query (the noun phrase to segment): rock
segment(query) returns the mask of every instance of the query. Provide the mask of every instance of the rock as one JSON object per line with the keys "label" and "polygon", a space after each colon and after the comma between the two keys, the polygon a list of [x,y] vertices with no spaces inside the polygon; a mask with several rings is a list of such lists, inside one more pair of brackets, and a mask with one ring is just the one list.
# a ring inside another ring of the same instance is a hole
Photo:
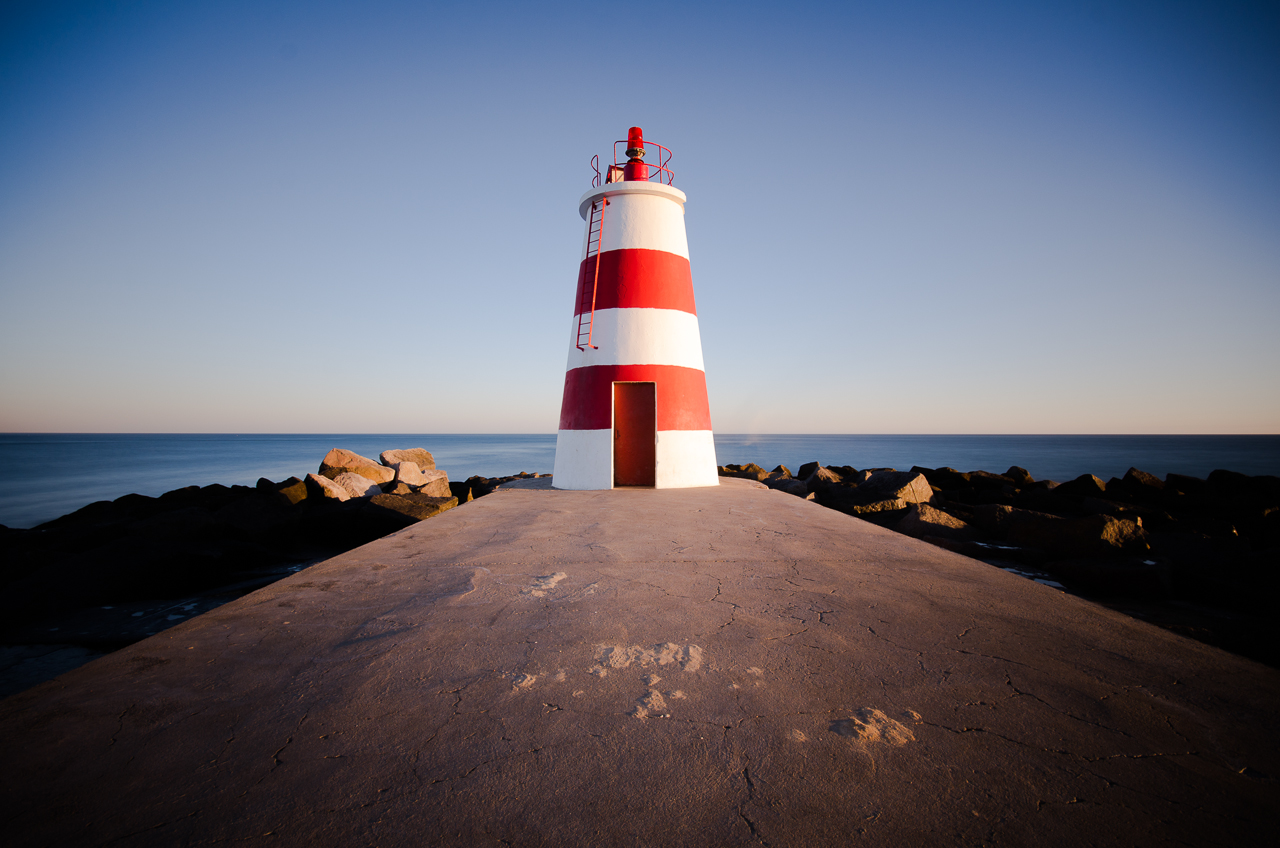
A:
{"label": "rock", "polygon": [[913,503],[900,498],[873,502],[866,504],[851,504],[845,503],[836,507],[839,511],[852,516],[862,518],[887,527],[899,522],[904,516]]}
{"label": "rock", "polygon": [[969,488],[970,484],[969,475],[948,467],[933,469],[922,468],[917,466],[912,468],[910,473],[916,473],[923,474],[931,485],[943,490],[956,490]]}
{"label": "rock", "polygon": [[900,518],[911,504],[929,502],[933,497],[933,492],[924,475],[908,472],[867,470],[863,472],[867,477],[866,481],[857,486],[824,484],[809,488],[815,492],[817,502],[822,505],[848,514],[865,518],[874,516],[877,523],[887,524]]}
{"label": "rock", "polygon": [[1144,552],[1149,548],[1147,532],[1135,522],[1106,515],[1093,515],[1080,518],[1060,518],[1015,510],[1010,519],[1006,537],[1014,544],[1039,548],[1052,554],[1065,557],[1115,554],[1123,551]]}
{"label": "rock", "polygon": [[335,448],[326,455],[319,468],[320,475],[334,480],[343,473],[354,473],[380,484],[394,480],[394,470],[378,464],[367,458],[350,451]]}
{"label": "rock", "polygon": [[1015,486],[1021,488],[1035,481],[1026,469],[1018,466],[1011,466],[1003,476],[1012,480]]}
{"label": "rock", "polygon": [[906,515],[892,528],[897,532],[917,538],[929,537],[950,539],[957,541],[969,541],[977,538],[977,533],[965,522],[927,504],[910,504]]}
{"label": "rock", "polygon": [[779,474],[783,476],[789,477],[793,476],[790,470],[783,465],[780,464],[769,473],[774,474]]}
{"label": "rock", "polygon": [[1020,518],[1021,514],[1026,513],[1045,519],[1054,518],[1051,514],[1022,509],[1000,504],[985,504],[972,507],[971,512],[973,517],[972,523],[986,533],[998,539],[1005,538],[1012,523]]}
{"label": "rock", "polygon": [[1254,510],[1280,507],[1280,487],[1275,486],[1277,478],[1265,476],[1253,477],[1235,472],[1218,469],[1210,473],[1206,481],[1209,490],[1212,495],[1227,505],[1229,510]]}
{"label": "rock", "polygon": [[258,541],[266,541],[266,535],[272,532],[292,515],[291,505],[274,491],[253,490],[246,496],[240,497],[220,509],[214,514],[214,518],[219,524],[228,526],[240,531],[241,538],[254,538]]}
{"label": "rock", "polygon": [[772,483],[781,480],[787,480],[794,479],[789,474],[777,470],[770,472],[761,482],[773,489]]}
{"label": "rock", "polygon": [[404,482],[394,481],[391,483],[383,484],[381,488],[385,494],[402,495],[414,494],[417,491]]}
{"label": "rock", "polygon": [[1135,468],[1131,467],[1122,479],[1123,486],[1133,495],[1139,497],[1145,496],[1153,500],[1158,496],[1163,488],[1164,484],[1159,478]]}
{"label": "rock", "polygon": [[1170,473],[1166,477],[1162,491],[1193,496],[1203,494],[1207,487],[1207,481],[1192,476]]}
{"label": "rock", "polygon": [[371,501],[374,506],[390,510],[417,521],[432,517],[457,505],[457,499],[453,497],[439,498],[416,494],[402,495],[379,494],[374,496]]}
{"label": "rock", "polygon": [[[410,486],[423,486],[427,481],[417,463],[409,460],[404,460],[387,464],[395,471],[394,482],[403,483]],[[389,452],[384,452],[384,457]]]}
{"label": "rock", "polygon": [[381,453],[379,458],[381,463],[385,466],[394,468],[397,463],[406,461],[415,463],[421,471],[431,470],[436,468],[433,455],[425,449],[419,448],[412,449],[390,450]]}
{"label": "rock", "polygon": [[342,472],[333,479],[334,483],[346,490],[351,497],[372,497],[382,493],[379,483],[365,476],[352,472]]}
{"label": "rock", "polygon": [[764,480],[765,485],[772,489],[803,498],[811,496],[807,485],[804,481],[789,477],[780,477]]}
{"label": "rock", "polygon": [[821,466],[817,466],[803,479],[807,486],[808,491],[815,492],[824,487],[844,482],[838,473],[828,468]]}
{"label": "rock", "polygon": [[1021,489],[1012,503],[1019,508],[1027,510],[1047,512],[1062,508],[1066,500],[1056,499],[1053,495],[1053,490],[1059,485],[1053,481],[1042,480],[1033,483]]}
{"label": "rock", "polygon": [[425,482],[415,488],[418,494],[440,498],[448,498],[453,496],[448,478],[447,472],[439,469],[423,470],[421,474]]}
{"label": "rock", "polygon": [[470,488],[471,494],[473,499],[488,495],[497,489],[503,481],[498,478],[487,478],[479,476],[472,476],[465,482]]}
{"label": "rock", "polygon": [[318,498],[327,498],[342,501],[348,500],[351,496],[347,490],[328,478],[313,474],[308,474],[305,480],[309,495]]}
{"label": "rock", "polygon": [[758,482],[762,481],[768,476],[769,472],[765,471],[762,467],[753,463],[749,463],[745,465],[739,465],[731,464],[724,466],[719,469],[719,476],[756,480]]}
{"label": "rock", "polygon": [[866,480],[853,490],[861,503],[868,503],[884,500],[903,500],[909,503],[927,503],[933,499],[933,491],[924,475],[889,470],[891,471],[871,471]]}
{"label": "rock", "polygon": [[451,495],[457,499],[459,504],[468,502],[473,500],[470,483],[465,480],[460,482],[453,482],[449,483]]}
{"label": "rock", "polygon": [[1124,597],[1149,599],[1168,597],[1170,590],[1170,570],[1167,565],[1141,557],[1107,557],[1103,558],[1077,558],[1047,562],[1041,565],[1044,570],[1076,588],[1111,597]]}
{"label": "rock", "polygon": [[1106,488],[1105,484],[1101,479],[1091,474],[1084,474],[1053,489],[1054,495],[1058,497],[1104,497]]}
{"label": "rock", "polygon": [[794,476],[803,480],[808,478],[821,464],[816,461],[802,464]]}
{"label": "rock", "polygon": [[304,482],[296,477],[291,477],[275,486],[275,490],[278,496],[291,505],[296,505],[306,499],[308,491]]}
{"label": "rock", "polygon": [[970,485],[976,488],[985,488],[1002,489],[1014,487],[1014,482],[1012,478],[980,470],[970,471],[966,476],[969,477]]}

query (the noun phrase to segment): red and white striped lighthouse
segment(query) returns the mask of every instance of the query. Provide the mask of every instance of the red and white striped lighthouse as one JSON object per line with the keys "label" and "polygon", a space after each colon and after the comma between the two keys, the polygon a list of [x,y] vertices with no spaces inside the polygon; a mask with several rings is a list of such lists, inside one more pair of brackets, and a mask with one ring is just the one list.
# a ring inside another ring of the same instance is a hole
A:
{"label": "red and white striped lighthouse", "polygon": [[[603,181],[595,158],[596,180],[578,205],[587,227],[579,270],[552,484],[559,489],[608,489],[616,486],[695,487],[719,484],[684,220],[685,194],[672,186],[669,149],[644,140],[640,127],[631,127],[626,141],[614,142],[614,161]],[[617,145],[626,144],[624,162],[618,160]]]}

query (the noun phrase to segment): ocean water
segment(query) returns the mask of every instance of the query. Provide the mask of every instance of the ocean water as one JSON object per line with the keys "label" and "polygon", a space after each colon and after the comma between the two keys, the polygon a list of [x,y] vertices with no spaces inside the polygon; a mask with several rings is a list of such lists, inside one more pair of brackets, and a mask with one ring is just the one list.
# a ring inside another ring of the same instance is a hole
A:
{"label": "ocean water", "polygon": [[[254,485],[260,476],[276,481],[316,471],[324,454],[338,446],[373,458],[386,449],[425,447],[454,481],[474,475],[501,476],[523,472],[551,472],[554,463],[555,435],[389,434],[280,434],[258,435],[190,434],[0,434],[0,525],[29,528],[94,502],[136,493],[153,496],[188,485]],[[1134,466],[1161,477],[1171,472],[1203,477],[1218,467],[1253,475],[1280,475],[1280,436],[1216,436],[864,435],[719,435],[715,436],[718,464],[755,462],[769,470],[781,463],[794,471],[807,460],[860,468],[925,466],[1002,472],[1012,465],[1024,466],[1036,479],[1067,480],[1088,472],[1107,480]]]}

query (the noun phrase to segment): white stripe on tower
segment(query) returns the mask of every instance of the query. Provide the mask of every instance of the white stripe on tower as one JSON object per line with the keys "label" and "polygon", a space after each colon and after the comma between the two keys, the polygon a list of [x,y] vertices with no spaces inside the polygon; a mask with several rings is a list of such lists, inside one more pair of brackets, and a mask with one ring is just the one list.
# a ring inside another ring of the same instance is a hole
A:
{"label": "white stripe on tower", "polygon": [[601,309],[595,313],[594,333],[609,344],[601,344],[599,349],[587,348],[580,350],[576,347],[577,325],[576,320],[571,329],[567,370],[587,366],[640,364],[671,365],[705,371],[697,316],[680,310],[648,308]]}
{"label": "white stripe on tower", "polygon": [[[658,183],[636,182],[619,182],[589,191],[580,199],[579,210],[584,220],[589,220],[591,203],[603,195],[609,198],[601,252],[624,249],[639,249],[660,250],[680,256],[687,260],[689,256],[683,206],[687,198],[683,191]],[[584,237],[580,259],[586,258],[588,232]]]}

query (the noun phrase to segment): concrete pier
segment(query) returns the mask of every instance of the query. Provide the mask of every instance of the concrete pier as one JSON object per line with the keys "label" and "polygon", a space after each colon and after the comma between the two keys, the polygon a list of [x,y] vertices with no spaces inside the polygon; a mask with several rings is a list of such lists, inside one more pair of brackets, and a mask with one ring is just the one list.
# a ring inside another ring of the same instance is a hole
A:
{"label": "concrete pier", "polygon": [[294,846],[539,845],[1271,845],[1280,833],[1280,673],[1007,573],[744,480],[705,489],[559,491],[531,487],[506,489],[312,568],[0,704],[0,789],[6,845],[199,845],[241,842]]}

